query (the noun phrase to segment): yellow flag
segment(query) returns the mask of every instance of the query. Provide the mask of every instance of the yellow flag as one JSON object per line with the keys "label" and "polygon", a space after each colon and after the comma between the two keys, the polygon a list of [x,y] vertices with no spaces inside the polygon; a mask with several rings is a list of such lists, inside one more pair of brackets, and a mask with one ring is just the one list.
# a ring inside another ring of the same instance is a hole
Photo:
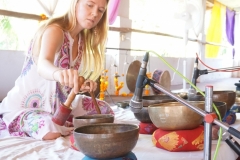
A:
{"label": "yellow flag", "polygon": [[[222,25],[226,23],[223,23],[223,20],[226,15],[226,6],[223,5],[215,0],[214,3],[214,5],[212,9],[212,13],[209,27],[207,32],[206,39],[207,42],[211,42],[221,44],[222,38]],[[218,46],[208,45],[207,43],[206,48],[206,58],[215,58],[218,56],[219,50],[220,47]]]}

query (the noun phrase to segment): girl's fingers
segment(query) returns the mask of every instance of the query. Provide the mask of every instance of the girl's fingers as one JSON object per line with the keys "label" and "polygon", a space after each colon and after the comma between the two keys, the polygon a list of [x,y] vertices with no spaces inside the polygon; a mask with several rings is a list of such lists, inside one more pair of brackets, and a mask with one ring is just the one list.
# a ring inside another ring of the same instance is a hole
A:
{"label": "girl's fingers", "polygon": [[85,89],[89,91],[87,92],[94,92],[95,91],[97,87],[97,83],[94,81],[90,80],[86,80],[86,85]]}
{"label": "girl's fingers", "polygon": [[58,78],[59,76],[58,80],[61,85],[64,85],[64,73],[63,75],[64,70],[60,70],[58,73]]}
{"label": "girl's fingers", "polygon": [[81,83],[79,81],[79,77],[78,72],[79,71],[75,70],[73,72],[74,76],[73,77],[73,82],[74,86],[73,87],[75,88],[73,88],[76,95],[80,90],[80,85],[82,85],[78,83]]}
{"label": "girl's fingers", "polygon": [[65,70],[63,72],[63,78],[64,76],[63,82],[64,80],[64,86],[69,86],[69,81],[68,72],[69,71]]}
{"label": "girl's fingers", "polygon": [[78,84],[76,83],[74,83],[74,81],[75,77],[73,76],[75,76],[74,71],[74,70],[69,69],[67,70],[68,78],[68,87],[72,88],[76,85]]}

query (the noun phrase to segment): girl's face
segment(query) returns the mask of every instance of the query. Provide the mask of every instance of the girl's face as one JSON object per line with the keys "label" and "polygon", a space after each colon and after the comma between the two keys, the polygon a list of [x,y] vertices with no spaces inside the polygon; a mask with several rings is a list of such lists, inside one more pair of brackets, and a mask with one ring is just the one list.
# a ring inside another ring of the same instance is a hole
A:
{"label": "girl's face", "polygon": [[76,10],[77,26],[81,28],[82,29],[90,29],[97,25],[98,21],[99,22],[103,15],[107,7],[107,0],[79,0],[76,5]]}

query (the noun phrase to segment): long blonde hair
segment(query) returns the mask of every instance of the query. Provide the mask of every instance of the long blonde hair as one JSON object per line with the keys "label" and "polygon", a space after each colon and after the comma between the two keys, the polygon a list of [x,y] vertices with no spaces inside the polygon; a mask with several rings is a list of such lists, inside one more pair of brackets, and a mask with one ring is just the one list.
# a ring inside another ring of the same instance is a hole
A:
{"label": "long blonde hair", "polygon": [[[81,33],[81,37],[84,41],[84,48],[83,46],[84,54],[82,55],[82,59],[80,75],[81,75],[85,77],[88,76],[92,71],[92,73],[89,79],[94,80],[96,80],[104,69],[105,52],[105,48],[107,37],[108,29],[108,25],[107,8],[101,19],[97,25],[94,28],[90,29],[84,29]],[[39,44],[36,46],[39,46],[37,50],[37,54],[40,51],[42,35],[45,30],[48,26],[52,24],[56,24],[60,26],[64,31],[69,31],[73,30],[76,26],[77,21],[76,20],[76,5],[79,0],[72,0],[68,11],[63,15],[59,17],[49,19],[43,23],[36,33],[35,38],[35,44]],[[106,0],[108,4],[109,1],[110,0]]]}

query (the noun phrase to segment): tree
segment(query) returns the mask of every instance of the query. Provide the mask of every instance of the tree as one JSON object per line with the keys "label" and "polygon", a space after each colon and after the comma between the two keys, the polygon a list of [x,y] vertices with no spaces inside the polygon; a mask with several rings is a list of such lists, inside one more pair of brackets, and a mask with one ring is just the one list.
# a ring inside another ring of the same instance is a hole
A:
{"label": "tree", "polygon": [[0,39],[0,49],[12,50],[16,50],[18,46],[18,37],[16,33],[14,31],[11,24],[10,19],[9,17],[4,16],[0,16],[0,36],[1,34]]}

